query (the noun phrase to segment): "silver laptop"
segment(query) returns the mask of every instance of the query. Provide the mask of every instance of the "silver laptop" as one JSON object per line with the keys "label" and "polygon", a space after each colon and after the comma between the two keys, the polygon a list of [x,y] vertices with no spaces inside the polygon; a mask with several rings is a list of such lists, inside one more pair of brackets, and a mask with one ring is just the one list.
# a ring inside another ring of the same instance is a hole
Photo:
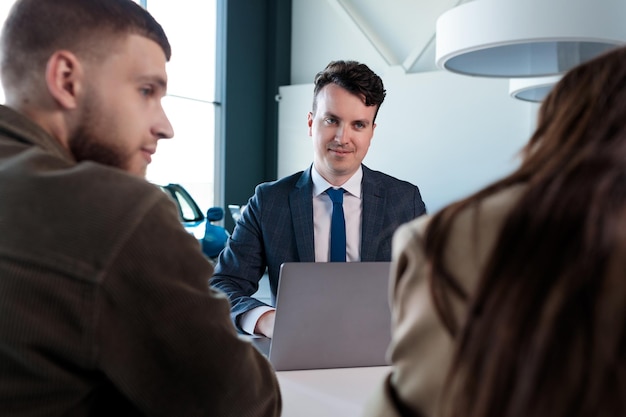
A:
{"label": "silver laptop", "polygon": [[269,347],[269,359],[276,371],[332,368],[378,366],[387,365],[386,352],[390,339],[390,314],[388,302],[388,292],[389,262],[349,262],[345,263],[286,263],[281,266],[279,286],[277,296],[274,336]]}

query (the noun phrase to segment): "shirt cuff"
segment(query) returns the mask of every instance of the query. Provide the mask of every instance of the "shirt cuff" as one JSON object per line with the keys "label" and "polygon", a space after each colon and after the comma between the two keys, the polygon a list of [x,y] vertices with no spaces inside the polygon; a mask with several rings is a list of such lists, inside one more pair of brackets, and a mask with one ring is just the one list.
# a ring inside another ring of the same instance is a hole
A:
{"label": "shirt cuff", "polygon": [[254,335],[254,330],[259,319],[262,315],[268,311],[273,311],[276,309],[268,306],[261,306],[252,309],[241,315],[240,322],[240,326],[245,332],[249,334]]}

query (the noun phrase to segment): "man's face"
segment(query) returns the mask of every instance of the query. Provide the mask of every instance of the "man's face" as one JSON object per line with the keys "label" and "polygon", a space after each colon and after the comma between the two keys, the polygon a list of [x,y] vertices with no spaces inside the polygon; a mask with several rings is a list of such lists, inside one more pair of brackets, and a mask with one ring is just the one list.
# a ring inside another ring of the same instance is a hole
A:
{"label": "man's face", "polygon": [[144,176],[152,155],[156,152],[158,140],[162,138],[172,138],[173,129],[161,105],[161,99],[166,94],[167,77],[165,69],[166,59],[162,49],[153,41],[137,35],[129,35],[109,57],[97,64],[89,63],[85,72],[85,88],[77,112],[76,126],[69,138],[70,150],[78,161],[89,160],[120,168],[135,175]]}
{"label": "man's face", "polygon": [[330,183],[337,186],[341,185],[351,177],[358,169],[368,150],[375,128],[374,119],[377,106],[366,106],[361,98],[334,84],[328,84],[319,91],[317,98],[317,106],[315,114],[309,113],[308,117],[309,135],[313,138],[314,150],[314,165],[318,172]]}

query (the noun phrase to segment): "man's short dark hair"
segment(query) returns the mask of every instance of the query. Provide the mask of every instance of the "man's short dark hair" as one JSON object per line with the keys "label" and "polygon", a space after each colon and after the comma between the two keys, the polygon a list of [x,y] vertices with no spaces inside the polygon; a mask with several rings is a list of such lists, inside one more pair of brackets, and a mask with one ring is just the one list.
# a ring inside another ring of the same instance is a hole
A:
{"label": "man's short dark hair", "polygon": [[314,94],[312,110],[315,113],[317,105],[317,97],[322,88],[329,84],[335,84],[343,88],[353,94],[361,97],[366,106],[376,106],[376,113],[374,119],[386,95],[383,83],[380,77],[376,74],[365,64],[354,61],[347,61],[340,60],[330,62],[325,69],[316,74],[314,82]]}
{"label": "man's short dark hair", "polygon": [[13,6],[2,30],[0,66],[4,85],[14,85],[29,78],[29,74],[37,74],[42,73],[49,58],[54,51],[66,49],[84,58],[102,57],[109,54],[115,40],[131,34],[143,36],[154,41],[162,48],[167,60],[171,57],[171,46],[161,26],[145,9],[130,0],[18,0]]}

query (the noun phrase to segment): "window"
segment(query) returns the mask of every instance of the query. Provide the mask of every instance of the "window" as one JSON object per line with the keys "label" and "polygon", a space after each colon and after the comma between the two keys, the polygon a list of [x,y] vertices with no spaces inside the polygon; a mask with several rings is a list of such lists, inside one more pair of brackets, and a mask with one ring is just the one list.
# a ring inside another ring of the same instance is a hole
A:
{"label": "window", "polygon": [[[172,60],[167,64],[168,78],[168,94],[163,100],[163,106],[174,128],[174,138],[160,141],[158,150],[148,168],[147,180],[159,184],[178,183],[188,190],[204,212],[214,204],[215,116],[216,2],[203,0],[133,0],[146,7],[163,27],[172,46]],[[14,1],[0,1],[0,23],[3,23]],[[4,95],[0,84],[0,100],[4,104]]]}
{"label": "window", "polygon": [[172,46],[172,58],[167,65],[168,77],[168,94],[163,101],[164,108],[173,126],[175,134],[173,140],[162,140],[147,173],[148,180],[163,185],[170,183],[180,183],[191,194],[203,211],[214,205],[215,111],[216,2],[203,0],[147,0],[147,9],[163,27]]}
{"label": "window", "polygon": [[[0,3],[0,24],[3,26],[5,20],[14,2],[13,0],[9,1],[4,1]],[[5,98],[4,93],[1,82],[0,84],[0,102],[3,103],[5,102]]]}

